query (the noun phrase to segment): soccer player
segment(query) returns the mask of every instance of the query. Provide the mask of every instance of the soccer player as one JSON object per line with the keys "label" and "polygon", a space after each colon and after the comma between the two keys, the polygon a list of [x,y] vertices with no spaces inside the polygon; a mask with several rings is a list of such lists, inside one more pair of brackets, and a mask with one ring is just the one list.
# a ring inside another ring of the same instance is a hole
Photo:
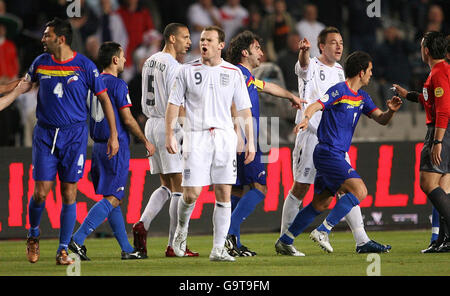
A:
{"label": "soccer player", "polygon": [[235,258],[229,255],[224,246],[231,219],[231,186],[236,183],[237,170],[236,161],[237,135],[234,129],[231,111],[233,102],[239,116],[245,121],[245,134],[247,141],[245,152],[245,164],[250,163],[255,157],[250,99],[242,73],[239,68],[221,59],[221,51],[225,45],[225,34],[221,28],[213,26],[204,29],[201,34],[200,42],[201,58],[182,66],[176,79],[176,83],[169,96],[169,102],[166,112],[166,145],[168,152],[174,154],[180,151],[173,131],[178,114],[180,105],[184,104],[186,112],[186,118],[183,126],[185,133],[182,146],[183,156],[183,171],[182,175],[183,197],[179,199],[178,208],[178,221],[173,242],[173,248],[176,255],[180,257],[185,254],[188,223],[196,201],[204,186],[214,184],[216,202],[213,215],[213,247],[209,257],[211,261],[235,261]]}
{"label": "soccer player", "polygon": [[422,190],[427,196],[431,202],[434,208],[439,213],[439,223],[434,222],[433,227],[439,226],[439,233],[437,238],[431,242],[428,248],[422,251],[423,253],[450,252],[450,199],[449,195],[450,189],[450,182],[449,178],[450,166],[450,129],[448,129],[450,113],[450,69],[449,65],[445,60],[447,48],[447,42],[445,36],[441,33],[433,31],[425,33],[421,43],[421,53],[423,62],[430,67],[431,71],[423,87],[422,95],[417,92],[409,92],[400,86],[393,84],[400,96],[414,102],[420,102],[424,107],[426,115],[426,123],[428,128],[421,154],[420,169],[420,185]]}
{"label": "soccer player", "polygon": [[[323,110],[322,117],[317,130],[318,142],[314,150],[313,157],[314,165],[317,171],[314,182],[314,196],[312,202],[298,213],[293,222],[277,241],[275,246],[276,252],[288,251],[293,248],[292,244],[295,237],[299,235],[322,211],[326,210],[336,193],[341,193],[340,197],[324,222],[326,229],[330,230],[335,225],[367,196],[367,188],[359,175],[351,166],[346,158],[346,153],[350,147],[353,134],[361,114],[362,113],[371,118],[381,125],[386,125],[402,104],[401,98],[395,96],[387,101],[388,110],[383,112],[377,108],[368,94],[359,88],[368,85],[372,74],[372,64],[370,56],[366,53],[357,51],[347,57],[344,68],[347,78],[345,82],[341,82],[330,88],[321,98],[306,109],[303,120],[296,126],[295,131],[306,130],[313,115],[318,111]],[[328,241],[328,233],[323,231],[319,233],[327,238],[319,241],[322,247],[331,247]]]}
{"label": "soccer player", "polygon": [[[175,154],[169,154],[165,147],[165,113],[170,92],[181,65],[176,59],[177,55],[186,55],[191,43],[189,30],[186,25],[178,23],[171,23],[165,27],[163,34],[165,43],[163,50],[149,57],[143,66],[142,75],[142,111],[148,118],[145,129],[146,137],[156,145],[154,155],[149,158],[151,174],[159,174],[161,185],[152,194],[139,221],[133,225],[134,247],[144,253],[147,253],[146,241],[149,228],[151,223],[167,201],[170,199],[169,215],[170,220],[168,245],[164,254],[168,257],[174,257],[172,243],[177,223],[177,215],[178,201],[182,195],[181,183],[182,179],[182,158],[180,150]],[[179,144],[182,138],[182,130],[178,122],[175,129],[175,136]],[[198,253],[186,249],[186,256],[198,256]]]}
{"label": "soccer player", "polygon": [[36,114],[37,122],[33,135],[32,153],[33,175],[35,186],[33,195],[29,202],[28,211],[30,226],[27,242],[27,258],[32,263],[37,262],[40,254],[39,247],[40,232],[39,227],[46,197],[53,186],[57,172],[61,183],[62,207],[60,217],[61,224],[59,242],[56,258],[57,265],[65,265],[72,264],[73,260],[68,257],[67,250],[76,220],[76,204],[77,182],[83,175],[88,135],[86,123],[87,110],[86,101],[89,90],[96,95],[101,104],[111,132],[107,140],[105,152],[110,159],[116,154],[119,148],[115,118],[111,103],[104,84],[94,63],[83,55],[72,50],[70,46],[72,38],[72,29],[69,21],[56,18],[46,24],[44,33],[41,41],[45,52],[34,60],[26,75],[28,90],[31,89],[33,83],[39,83]]}
{"label": "soccer player", "polygon": [[87,237],[107,218],[118,242],[122,250],[121,259],[142,259],[147,258],[146,254],[140,252],[132,247],[128,240],[120,205],[123,198],[128,177],[130,154],[129,148],[130,140],[129,131],[144,144],[149,156],[154,153],[154,146],[146,138],[130,111],[131,104],[127,84],[117,77],[124,69],[126,59],[120,44],[113,42],[106,42],[101,45],[98,55],[98,62],[103,71],[100,76],[107,87],[116,118],[118,137],[120,146],[117,155],[110,159],[106,156],[107,142],[110,131],[105,119],[103,110],[95,95],[89,93],[88,100],[88,105],[90,109],[90,135],[94,142],[92,153],[92,164],[91,175],[96,194],[100,194],[104,197],[94,205],[81,225],[72,238],[69,244],[69,249],[80,256],[81,260],[89,260],[84,242]]}
{"label": "soccer player", "polygon": [[[261,151],[257,142],[259,134],[259,100],[258,91],[266,92],[272,95],[290,100],[294,107],[301,108],[302,104],[307,102],[302,100],[288,91],[273,83],[259,80],[252,75],[252,70],[260,65],[260,61],[263,55],[260,45],[261,41],[260,37],[249,31],[244,31],[233,38],[227,50],[227,60],[238,67],[243,73],[252,105],[251,111],[256,125],[254,129],[254,141],[256,144],[256,153],[254,161],[244,166],[244,155],[238,152],[237,159],[237,182],[232,188],[232,194],[231,198],[237,203],[236,207],[232,208],[231,225],[227,237],[226,246],[230,255],[235,256],[255,256],[256,252],[250,250],[240,242],[240,226],[245,219],[253,212],[257,204],[264,199],[267,192],[265,167],[261,160]],[[250,190],[244,195],[244,186],[250,185]],[[242,133],[239,129],[237,133]]]}
{"label": "soccer player", "polygon": [[[342,56],[343,48],[343,42],[342,37],[338,29],[334,27],[327,27],[320,32],[318,37],[319,57],[310,58],[310,43],[306,38],[300,41],[298,61],[295,66],[295,71],[298,76],[299,86],[299,92],[308,102],[307,106],[313,104],[332,86],[345,80],[345,74],[339,62]],[[318,112],[312,116],[307,129],[300,131],[297,135],[293,152],[293,164],[294,182],[291,189],[284,202],[282,213],[281,234],[287,230],[298,212],[302,202],[316,176],[316,169],[313,163],[313,151],[318,142],[317,129],[322,117],[322,112]],[[385,252],[384,246],[369,239],[365,229],[360,207],[356,205],[346,217],[347,222],[351,229],[356,243],[356,251],[360,253],[373,252]],[[305,255],[294,248],[287,250],[279,250],[280,255],[301,256]],[[304,112],[298,109],[296,119],[296,123],[300,122]],[[350,161],[347,152],[345,157]],[[327,250],[332,252],[332,247]]]}

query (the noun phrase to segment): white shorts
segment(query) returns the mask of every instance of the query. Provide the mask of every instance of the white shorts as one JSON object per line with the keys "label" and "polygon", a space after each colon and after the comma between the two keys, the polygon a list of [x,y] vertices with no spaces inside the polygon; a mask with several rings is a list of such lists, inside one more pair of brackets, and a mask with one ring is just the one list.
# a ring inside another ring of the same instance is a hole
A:
{"label": "white shorts", "polygon": [[186,132],[183,141],[183,171],[182,186],[196,187],[205,186],[213,184],[235,184],[237,176],[236,154],[237,136],[234,130],[213,129],[213,130],[196,131]]}
{"label": "white shorts", "polygon": [[[314,184],[316,173],[316,169],[314,165],[313,158],[314,149],[318,143],[318,139],[316,134],[307,129],[307,130],[298,132],[295,142],[295,146],[292,153],[293,165],[293,173],[294,181],[304,184]],[[345,158],[348,163],[350,163],[350,158],[347,152]]]}
{"label": "white shorts", "polygon": [[149,157],[150,169],[151,174],[161,174],[182,173],[182,165],[181,146],[183,135],[183,130],[178,124],[174,130],[178,145],[178,152],[175,154],[170,154],[165,147],[165,118],[149,118],[146,123],[145,128],[145,135],[150,142],[155,146],[155,153]]}

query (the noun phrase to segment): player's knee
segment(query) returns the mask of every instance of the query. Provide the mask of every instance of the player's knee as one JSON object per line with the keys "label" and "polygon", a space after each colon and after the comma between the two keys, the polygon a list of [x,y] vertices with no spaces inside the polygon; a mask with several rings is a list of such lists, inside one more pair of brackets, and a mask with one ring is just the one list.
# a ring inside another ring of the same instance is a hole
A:
{"label": "player's knee", "polygon": [[113,207],[115,208],[120,205],[121,201],[122,200],[120,200],[114,196],[105,196],[107,197],[103,197],[108,200]]}
{"label": "player's knee", "polygon": [[313,208],[317,211],[322,212],[328,209],[328,207],[330,203],[323,200],[317,199],[313,200],[311,203]]}
{"label": "player's knee", "polygon": [[290,191],[292,195],[294,195],[297,199],[302,200],[308,191],[310,187],[310,184],[306,184],[295,182],[294,183]]}
{"label": "player's knee", "polygon": [[368,193],[367,188],[365,186],[361,186],[361,187],[354,191],[353,194],[356,198],[360,201],[364,200]]}
{"label": "player's knee", "polygon": [[46,200],[46,195],[47,197],[48,192],[45,192],[47,191],[40,189],[42,190],[35,190],[33,194],[33,200],[39,204],[40,204]]}

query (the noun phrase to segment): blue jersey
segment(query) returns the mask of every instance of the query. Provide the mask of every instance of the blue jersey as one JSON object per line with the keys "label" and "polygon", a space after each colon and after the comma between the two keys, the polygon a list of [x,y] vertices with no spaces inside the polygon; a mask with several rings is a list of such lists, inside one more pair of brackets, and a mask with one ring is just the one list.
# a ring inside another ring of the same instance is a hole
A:
{"label": "blue jersey", "polygon": [[242,72],[244,76],[245,80],[252,106],[251,109],[252,116],[256,125],[255,143],[257,143],[259,132],[259,120],[260,116],[259,103],[259,98],[258,91],[264,89],[265,84],[263,81],[256,79],[248,69],[239,63],[237,66]]}
{"label": "blue jersey", "polygon": [[378,108],[373,102],[369,95],[365,91],[360,90],[356,93],[348,87],[348,83],[344,81],[329,88],[325,95],[317,101],[323,106],[323,112],[321,121],[319,125],[317,133],[320,144],[326,144],[346,153],[350,147],[354,131],[361,114],[362,113],[368,116]]}
{"label": "blue jersey", "polygon": [[[128,107],[132,106],[128,91],[127,84],[122,80],[111,74],[102,73],[100,76],[107,88],[107,91],[112,104],[116,120],[116,127],[118,134],[118,138],[121,143],[125,142],[128,145],[130,141],[130,137],[128,132],[124,126],[120,116],[119,115],[119,110]],[[110,129],[99,101],[95,95],[91,94],[88,99],[88,105],[90,109],[91,118],[90,119],[90,135],[93,140],[97,142],[106,142],[110,135]]]}
{"label": "blue jersey", "polygon": [[39,89],[37,97],[37,101],[36,116],[39,123],[51,127],[63,127],[72,125],[76,123],[86,121],[87,113],[86,98],[90,89],[95,95],[107,90],[94,63],[82,54],[75,52],[73,58],[65,61],[57,61],[52,55],[45,53],[37,57],[33,62],[29,69],[28,74],[32,82],[39,82]]}

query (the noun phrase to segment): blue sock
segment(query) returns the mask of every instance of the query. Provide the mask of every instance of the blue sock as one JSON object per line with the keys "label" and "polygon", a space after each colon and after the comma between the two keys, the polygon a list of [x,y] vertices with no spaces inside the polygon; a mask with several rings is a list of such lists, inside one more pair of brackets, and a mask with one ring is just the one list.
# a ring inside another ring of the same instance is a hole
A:
{"label": "blue sock", "polygon": [[331,229],[340,222],[340,220],[346,216],[351,210],[354,206],[359,205],[359,201],[352,193],[348,192],[339,199],[336,204],[322,224],[316,229],[319,231],[324,231],[330,233]]}
{"label": "blue sock", "polygon": [[108,221],[113,231],[114,235],[120,246],[122,251],[129,253],[133,252],[135,250],[134,249],[129,242],[128,239],[126,231],[125,224],[120,205],[111,211],[108,217]]}
{"label": "blue sock", "polygon": [[246,193],[241,199],[232,213],[231,218],[230,228],[228,233],[236,236],[237,240],[237,246],[241,248],[240,237],[240,226],[245,219],[253,212],[257,204],[264,199],[264,194],[257,189],[252,189]]}
{"label": "blue sock", "polygon": [[321,212],[317,211],[310,202],[310,204],[299,211],[291,225],[288,229],[288,232],[282,235],[280,238],[281,241],[286,244],[292,244],[295,238],[307,228]]}
{"label": "blue sock", "polygon": [[85,240],[109,215],[113,208],[112,204],[108,200],[103,198],[103,199],[99,201],[89,210],[88,214],[83,222],[79,228],[73,236],[73,240],[80,245],[84,245]]}
{"label": "blue sock", "polygon": [[28,208],[29,214],[29,218],[30,228],[28,234],[28,236],[33,237],[39,237],[40,233],[39,227],[42,214],[43,211],[45,207],[45,200],[43,203],[39,204],[31,197]]}
{"label": "blue sock", "polygon": [[60,229],[59,246],[57,252],[61,251],[62,249],[66,249],[66,251],[71,238],[76,221],[76,202],[72,204],[63,204],[60,215]]}
{"label": "blue sock", "polygon": [[231,208],[233,212],[234,210],[238,204],[241,198],[237,196],[233,195],[231,195]]}
{"label": "blue sock", "polygon": [[432,229],[431,242],[432,242],[438,239],[438,237],[439,231],[434,231],[435,228],[439,229],[440,224],[439,223],[439,214],[435,207],[432,207],[432,222],[431,220],[432,225]]}

